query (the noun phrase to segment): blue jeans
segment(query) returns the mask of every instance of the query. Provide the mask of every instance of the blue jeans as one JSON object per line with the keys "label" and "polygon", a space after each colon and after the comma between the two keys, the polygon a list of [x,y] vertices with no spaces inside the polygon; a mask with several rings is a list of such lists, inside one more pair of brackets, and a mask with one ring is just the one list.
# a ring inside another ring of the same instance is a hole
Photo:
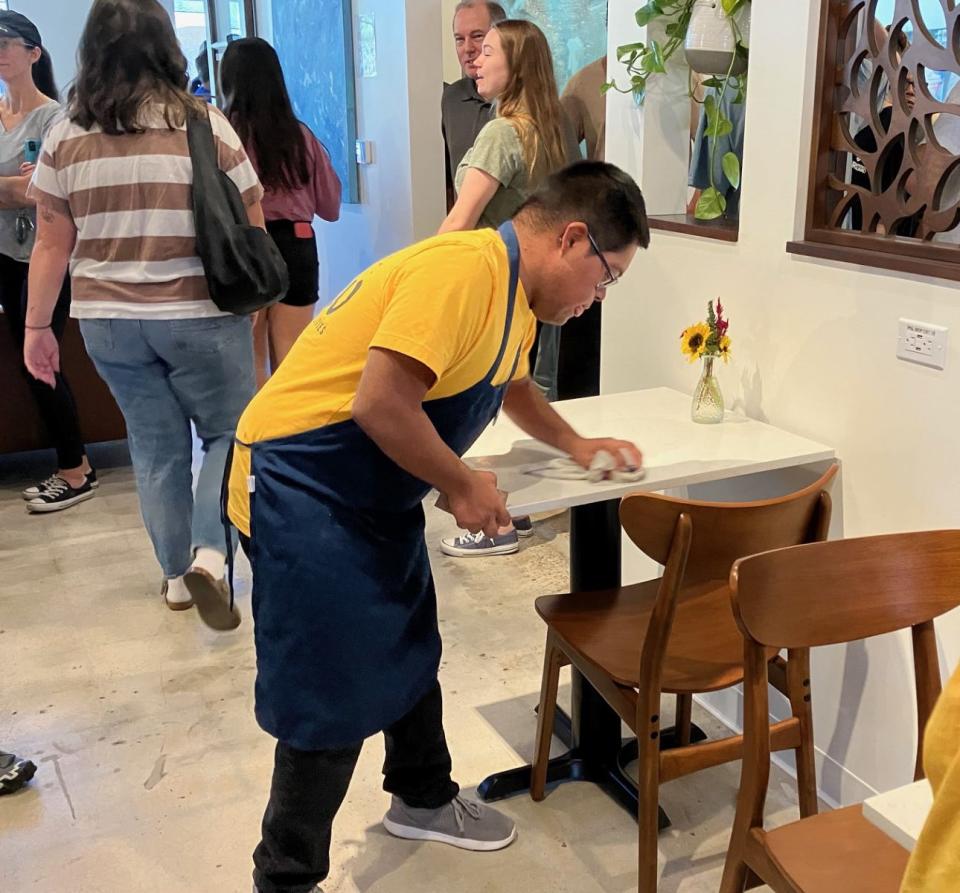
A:
{"label": "blue jeans", "polygon": [[[165,577],[178,577],[189,569],[195,547],[212,547],[224,552],[225,539],[220,517],[220,490],[226,459],[240,415],[254,393],[254,382],[251,323],[248,318],[232,316],[175,320],[85,319],[79,323],[88,353],[116,400],[125,419],[143,519]],[[195,426],[204,454],[194,497],[193,489],[191,420]]]}

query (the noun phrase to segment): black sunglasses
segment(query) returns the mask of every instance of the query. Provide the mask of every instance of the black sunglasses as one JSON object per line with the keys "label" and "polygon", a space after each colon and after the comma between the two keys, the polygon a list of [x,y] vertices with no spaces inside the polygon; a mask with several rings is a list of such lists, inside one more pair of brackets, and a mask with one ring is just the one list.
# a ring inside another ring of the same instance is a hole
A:
{"label": "black sunglasses", "polygon": [[604,280],[598,283],[596,289],[606,289],[618,283],[620,277],[615,274],[608,263],[588,228],[587,236],[593,250],[601,260],[606,274]]}

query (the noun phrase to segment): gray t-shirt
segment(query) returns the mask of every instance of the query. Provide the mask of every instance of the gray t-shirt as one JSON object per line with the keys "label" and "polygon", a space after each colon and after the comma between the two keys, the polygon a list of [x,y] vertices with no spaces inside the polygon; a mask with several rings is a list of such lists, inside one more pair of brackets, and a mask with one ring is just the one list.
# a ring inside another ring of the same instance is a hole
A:
{"label": "gray t-shirt", "polygon": [[[473,146],[466,154],[458,167],[455,184],[459,194],[468,169],[475,168],[483,171],[499,181],[500,185],[480,216],[476,228],[496,228],[513,217],[531,191],[530,177],[524,157],[522,144],[516,128],[506,118],[494,118],[482,129]],[[581,158],[579,146],[568,121],[563,120],[564,147],[567,164]]]}
{"label": "gray t-shirt", "polygon": [[[61,107],[58,102],[51,100],[27,114],[15,128],[7,130],[0,121],[0,177],[19,177],[20,167],[25,160],[25,142],[30,139],[42,142],[54,122],[60,114]],[[33,248],[35,237],[36,213],[32,206],[21,209],[0,209],[0,254],[24,262],[29,260]],[[29,220],[30,226],[20,226],[25,239],[22,243],[17,240],[17,219],[22,216]]]}

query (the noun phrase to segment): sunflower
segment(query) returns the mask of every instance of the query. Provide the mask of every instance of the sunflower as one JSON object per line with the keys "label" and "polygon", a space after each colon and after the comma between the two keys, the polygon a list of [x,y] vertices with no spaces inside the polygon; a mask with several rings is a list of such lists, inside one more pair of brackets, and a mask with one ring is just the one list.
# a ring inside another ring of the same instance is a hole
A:
{"label": "sunflower", "polygon": [[681,335],[681,349],[691,363],[700,358],[705,351],[710,332],[709,326],[704,322],[700,322],[685,329]]}
{"label": "sunflower", "polygon": [[731,340],[729,336],[724,335],[720,337],[719,350],[719,354],[722,358],[725,364],[728,362],[731,355]]}

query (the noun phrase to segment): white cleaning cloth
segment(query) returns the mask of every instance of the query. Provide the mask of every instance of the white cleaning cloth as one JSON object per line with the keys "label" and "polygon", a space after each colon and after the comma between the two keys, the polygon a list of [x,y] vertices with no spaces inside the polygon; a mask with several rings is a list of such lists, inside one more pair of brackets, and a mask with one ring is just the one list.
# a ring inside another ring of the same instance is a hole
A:
{"label": "white cleaning cloth", "polygon": [[641,480],[645,474],[644,469],[629,465],[618,469],[614,456],[607,451],[599,451],[588,469],[584,468],[572,459],[567,457],[553,459],[543,465],[529,469],[528,473],[548,478],[571,480],[579,480],[591,482],[610,481],[630,483]]}

